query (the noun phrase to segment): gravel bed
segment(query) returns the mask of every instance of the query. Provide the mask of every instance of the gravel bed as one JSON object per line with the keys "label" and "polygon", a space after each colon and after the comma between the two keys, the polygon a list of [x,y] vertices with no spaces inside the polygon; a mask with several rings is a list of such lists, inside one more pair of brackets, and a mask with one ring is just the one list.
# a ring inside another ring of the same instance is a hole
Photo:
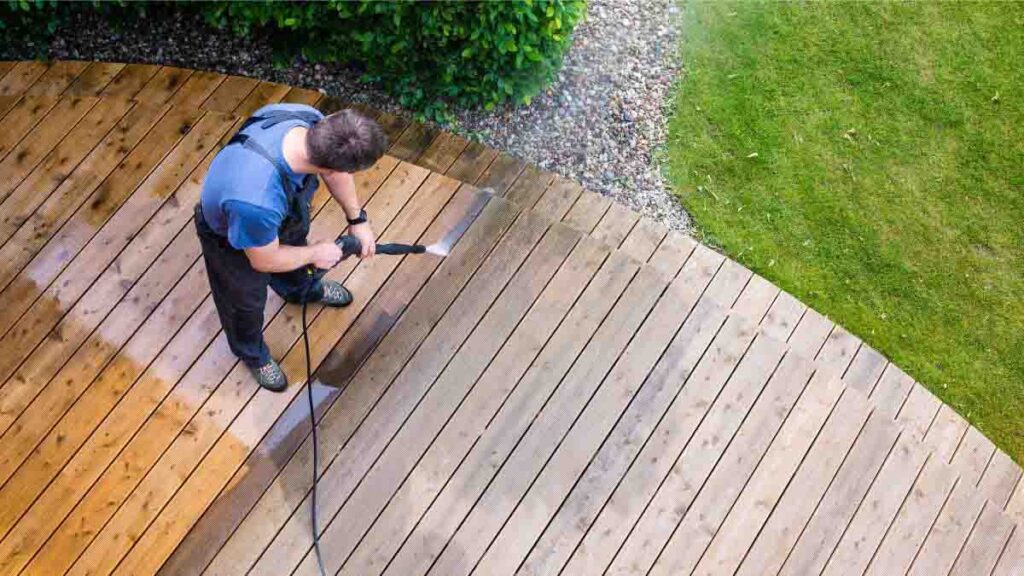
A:
{"label": "gravel bed", "polygon": [[[690,218],[671,195],[659,167],[658,154],[665,141],[665,107],[678,72],[679,11],[674,0],[590,0],[586,19],[577,26],[574,42],[555,81],[528,106],[458,111],[455,131],[481,140],[486,144],[583,183],[586,188],[608,195],[678,230],[690,230]],[[258,38],[244,39],[206,26],[200,19],[185,14],[175,18],[147,19],[117,31],[90,13],[83,14],[47,48],[51,58],[156,63],[249,76],[309,88],[391,112],[404,112],[386,93],[358,81],[358,73],[345,67],[299,62],[284,69],[274,68],[269,47]],[[30,58],[30,47],[1,47],[5,58]]]}

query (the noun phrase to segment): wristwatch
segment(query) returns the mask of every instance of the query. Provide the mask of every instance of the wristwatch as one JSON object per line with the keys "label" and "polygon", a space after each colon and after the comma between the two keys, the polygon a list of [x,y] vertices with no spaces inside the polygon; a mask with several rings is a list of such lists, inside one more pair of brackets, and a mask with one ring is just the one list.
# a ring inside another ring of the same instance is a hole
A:
{"label": "wristwatch", "polygon": [[365,209],[361,209],[358,216],[353,219],[347,219],[348,226],[352,226],[365,223],[369,220],[368,219]]}

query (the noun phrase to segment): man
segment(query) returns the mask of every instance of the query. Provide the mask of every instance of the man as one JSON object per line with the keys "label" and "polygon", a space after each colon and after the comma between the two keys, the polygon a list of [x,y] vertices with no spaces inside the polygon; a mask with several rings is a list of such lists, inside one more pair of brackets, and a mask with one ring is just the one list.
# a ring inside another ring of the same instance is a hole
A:
{"label": "man", "polygon": [[387,138],[376,123],[354,111],[344,110],[326,117],[312,107],[295,104],[269,105],[257,111],[213,160],[204,182],[201,199],[195,210],[195,220],[213,297],[230,349],[250,369],[259,385],[273,391],[282,391],[288,385],[283,371],[270,355],[262,336],[263,317],[268,285],[287,302],[300,303],[304,297],[331,307],[346,306],[353,300],[349,291],[336,281],[314,280],[307,272],[309,265],[328,270],[343,256],[332,240],[307,244],[312,197],[321,177],[347,216],[350,233],[361,241],[363,258],[374,255],[375,236],[358,201],[352,174],[370,167],[386,152]]}

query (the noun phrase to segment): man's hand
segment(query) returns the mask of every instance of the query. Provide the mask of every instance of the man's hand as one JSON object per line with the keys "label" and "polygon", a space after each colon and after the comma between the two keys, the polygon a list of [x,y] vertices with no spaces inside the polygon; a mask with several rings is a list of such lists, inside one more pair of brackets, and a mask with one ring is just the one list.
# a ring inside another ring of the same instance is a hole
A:
{"label": "man's hand", "polygon": [[312,257],[312,263],[316,268],[325,269],[329,269],[336,265],[341,259],[343,254],[341,248],[337,246],[334,242],[320,242],[310,246],[313,252]]}
{"label": "man's hand", "polygon": [[349,227],[349,233],[359,240],[362,250],[359,258],[368,258],[373,256],[376,251],[376,242],[374,233],[369,223],[367,222]]}

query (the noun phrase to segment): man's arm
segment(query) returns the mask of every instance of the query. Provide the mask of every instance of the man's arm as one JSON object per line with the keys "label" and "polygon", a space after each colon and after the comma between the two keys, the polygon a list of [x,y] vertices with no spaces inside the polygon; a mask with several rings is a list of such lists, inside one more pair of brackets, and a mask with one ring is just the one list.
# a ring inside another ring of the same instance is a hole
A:
{"label": "man's arm", "polygon": [[292,271],[311,264],[319,268],[328,269],[334,266],[340,259],[342,255],[341,249],[334,242],[322,242],[307,246],[291,246],[279,244],[278,238],[264,246],[245,249],[246,255],[254,269],[261,272],[272,273]]}
{"label": "man's arm", "polygon": [[[332,172],[321,175],[331,194],[342,207],[348,219],[354,219],[358,217],[361,211],[361,207],[352,174],[344,172]],[[362,247],[361,257],[365,258],[375,254],[376,242],[373,230],[368,222],[350,227],[350,233],[359,239]]]}

